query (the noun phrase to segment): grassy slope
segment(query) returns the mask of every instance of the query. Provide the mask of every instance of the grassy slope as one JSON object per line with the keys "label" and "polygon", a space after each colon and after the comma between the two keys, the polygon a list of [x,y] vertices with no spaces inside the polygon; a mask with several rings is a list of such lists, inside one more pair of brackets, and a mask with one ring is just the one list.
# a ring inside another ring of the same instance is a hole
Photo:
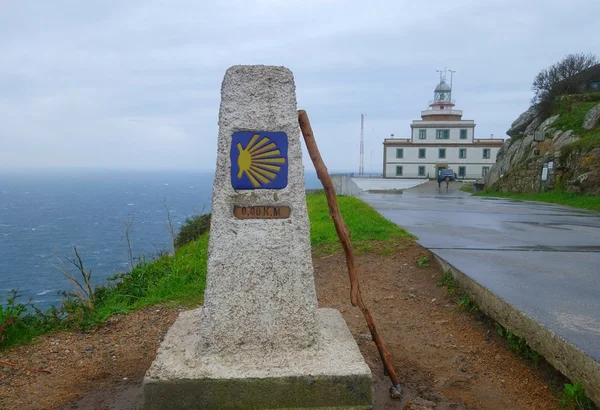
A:
{"label": "grassy slope", "polygon": [[[5,327],[0,336],[4,335],[4,341],[0,341],[0,349],[28,342],[37,336],[52,331],[67,329],[87,328],[103,322],[113,314],[131,312],[146,306],[161,303],[172,305],[196,306],[202,303],[206,277],[206,267],[208,252],[208,235],[204,234],[197,240],[179,248],[173,256],[165,255],[155,260],[139,264],[132,272],[119,275],[107,285],[96,289],[93,310],[87,309],[77,301],[68,302],[55,311],[40,312],[36,314],[14,313],[21,305],[17,301],[11,306],[0,308],[0,325],[9,317],[16,315],[19,320]],[[352,234],[352,242],[359,251],[369,250],[374,242],[383,242],[412,236],[380,215],[371,207],[358,199],[350,197],[337,197],[341,212]],[[330,216],[324,194],[311,194],[306,196],[311,226],[311,243],[317,252],[333,252],[341,248]]]}
{"label": "grassy slope", "polygon": [[570,193],[559,191],[547,191],[549,192],[535,193],[512,193],[490,192],[479,192],[474,195],[478,196],[499,197],[512,199],[536,201],[551,203],[569,206],[577,208],[600,211],[600,196],[586,195],[582,194]]}
{"label": "grassy slope", "polygon": [[208,252],[208,235],[203,235],[197,240],[179,248],[173,256],[165,255],[153,261],[139,265],[131,273],[120,275],[118,282],[101,297],[96,310],[95,322],[101,322],[114,313],[123,313],[133,311],[146,306],[163,302],[193,306],[202,302],[205,285],[206,271],[206,264]]}
{"label": "grassy slope", "polygon": [[600,129],[586,130],[583,127],[583,121],[585,116],[588,111],[600,102],[600,93],[588,93],[588,94],[564,96],[559,102],[553,114],[560,114],[559,118],[551,126],[562,131],[573,130],[576,135],[581,138],[567,145],[563,155],[567,155],[568,152],[587,152],[600,145]]}
{"label": "grassy slope", "polygon": [[[413,237],[401,228],[384,218],[371,207],[357,198],[340,195],[337,199],[344,220],[351,232],[351,240],[354,248],[358,251],[369,251],[373,242],[385,242],[404,237]],[[321,194],[312,194],[307,196],[307,201],[311,230],[311,243],[314,250],[320,253],[333,253],[341,248],[332,220],[329,215],[329,210],[325,195]]]}

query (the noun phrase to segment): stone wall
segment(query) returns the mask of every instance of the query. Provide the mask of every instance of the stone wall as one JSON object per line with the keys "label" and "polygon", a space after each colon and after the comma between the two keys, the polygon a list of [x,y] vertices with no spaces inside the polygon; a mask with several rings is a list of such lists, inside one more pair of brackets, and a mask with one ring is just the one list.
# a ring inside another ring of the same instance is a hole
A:
{"label": "stone wall", "polygon": [[539,192],[553,189],[555,185],[556,167],[548,168],[547,181],[542,181],[542,172],[545,164],[551,163],[556,164],[554,154],[550,154],[542,157],[538,157],[527,160],[498,180],[494,187],[501,192],[509,192],[526,193]]}
{"label": "stone wall", "polygon": [[596,148],[588,152],[572,154],[568,157],[565,166],[560,169],[562,178],[565,180],[564,185],[566,190],[569,192],[583,193],[596,195],[600,195],[600,148]]}

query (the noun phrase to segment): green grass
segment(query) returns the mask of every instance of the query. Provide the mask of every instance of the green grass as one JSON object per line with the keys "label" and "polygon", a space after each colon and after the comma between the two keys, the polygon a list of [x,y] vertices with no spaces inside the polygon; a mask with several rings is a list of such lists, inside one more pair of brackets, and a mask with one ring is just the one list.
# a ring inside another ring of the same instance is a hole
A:
{"label": "green grass", "polygon": [[205,286],[207,257],[208,253],[208,235],[204,234],[199,239],[179,248],[173,256],[165,255],[153,261],[141,264],[135,267],[132,272],[116,276],[112,281],[116,283],[107,289],[107,293],[99,299],[93,323],[99,323],[115,313],[127,313],[154,304],[167,302],[171,305],[178,305],[195,306],[202,303]]}
{"label": "green grass", "polygon": [[19,302],[16,292],[8,301],[7,306],[0,306],[0,328],[3,323],[8,323],[0,333],[0,348],[5,348],[25,343],[44,333],[55,331],[74,329],[87,329],[104,322],[113,314],[133,312],[143,307],[159,303],[166,303],[173,305],[198,306],[202,301],[205,287],[208,235],[205,234],[195,241],[178,249],[173,256],[164,255],[152,261],[139,263],[131,272],[120,274],[110,279],[106,285],[94,288],[94,304],[93,309],[88,308],[85,303],[74,297],[67,297],[60,306],[55,306],[45,311],[37,309],[29,303]]}
{"label": "green grass", "polygon": [[463,183],[460,189],[460,190],[464,192],[471,193],[473,192],[473,183]]}
{"label": "green grass", "polygon": [[568,99],[564,99],[558,106],[552,115],[560,114],[559,118],[551,125],[552,127],[563,131],[572,130],[578,135],[593,131],[583,129],[583,121],[585,116],[589,110],[599,103],[599,101],[573,102],[569,102]]}
{"label": "green grass", "polygon": [[[21,301],[16,290],[5,306],[0,305],[0,349],[6,348],[29,342],[42,334],[55,331],[79,329],[86,330],[104,322],[114,314],[132,312],[144,307],[160,303],[172,306],[196,306],[202,303],[206,280],[206,269],[208,254],[208,233],[195,240],[178,248],[174,255],[164,254],[153,260],[140,262],[132,271],[114,276],[103,286],[97,286],[93,292],[93,309],[75,296],[67,294],[61,305],[42,311],[29,303]],[[407,232],[379,215],[373,208],[353,197],[338,197],[340,210],[351,233],[352,242],[358,252],[376,251],[383,254],[389,254],[399,246],[397,238],[413,238]],[[315,251],[333,253],[341,248],[328,208],[324,193],[307,195],[308,212],[311,225],[311,243]]]}
{"label": "green grass", "polygon": [[[351,233],[351,241],[356,252],[366,252],[373,251],[373,242],[385,242],[400,238],[415,238],[411,234],[384,218],[371,207],[357,198],[346,196],[338,196],[337,199],[342,216]],[[308,212],[311,226],[311,242],[314,250],[321,253],[333,253],[341,248],[332,219],[329,214],[329,209],[325,195],[318,193],[307,195]]]}
{"label": "green grass", "polygon": [[549,192],[533,193],[513,193],[491,192],[477,192],[474,196],[496,197],[521,200],[537,201],[557,204],[569,206],[577,208],[600,211],[600,196],[564,192],[560,191],[547,191]]}

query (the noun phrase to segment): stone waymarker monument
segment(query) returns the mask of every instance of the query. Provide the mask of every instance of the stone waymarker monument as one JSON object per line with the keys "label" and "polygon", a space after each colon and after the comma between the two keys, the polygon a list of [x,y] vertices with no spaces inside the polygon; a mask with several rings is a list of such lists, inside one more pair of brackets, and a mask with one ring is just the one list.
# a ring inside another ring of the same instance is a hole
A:
{"label": "stone waymarker monument", "polygon": [[339,312],[334,309],[317,309],[311,254],[309,224],[306,206],[304,177],[293,74],[284,67],[256,66],[234,66],[227,71],[223,82],[220,112],[217,168],[214,183],[206,291],[203,308],[182,313],[169,331],[144,379],[144,409],[187,409],[312,408],[365,409],[372,403],[371,373]]}

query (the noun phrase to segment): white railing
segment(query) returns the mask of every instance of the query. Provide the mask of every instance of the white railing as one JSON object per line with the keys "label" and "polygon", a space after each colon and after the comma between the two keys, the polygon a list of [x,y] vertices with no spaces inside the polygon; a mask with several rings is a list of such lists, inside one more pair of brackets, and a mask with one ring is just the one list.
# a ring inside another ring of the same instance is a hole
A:
{"label": "white railing", "polygon": [[436,115],[463,115],[463,111],[461,110],[451,110],[441,109],[443,110],[437,109],[434,110],[432,109],[428,110],[425,110],[421,111],[421,116]]}

